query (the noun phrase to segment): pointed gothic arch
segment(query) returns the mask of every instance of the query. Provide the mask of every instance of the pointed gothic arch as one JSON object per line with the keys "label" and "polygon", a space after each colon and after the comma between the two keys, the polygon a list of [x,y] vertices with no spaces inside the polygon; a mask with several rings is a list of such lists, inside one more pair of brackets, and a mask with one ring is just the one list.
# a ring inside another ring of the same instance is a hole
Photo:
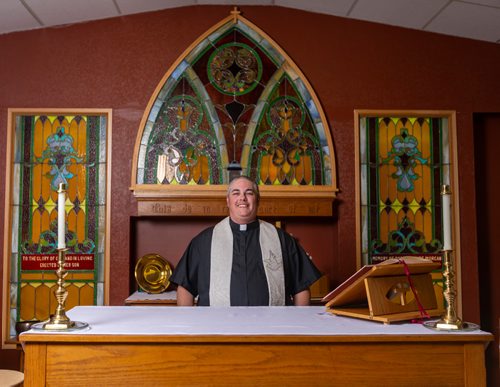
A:
{"label": "pointed gothic arch", "polygon": [[291,59],[269,36],[234,10],[231,15],[215,25],[193,43],[177,60],[160,81],[147,106],[138,131],[133,159],[131,189],[138,200],[139,215],[222,215],[226,213],[225,194],[231,174],[236,172],[252,177],[259,184],[262,196],[259,214],[276,216],[331,215],[336,192],[335,154],[327,120],[311,85]]}

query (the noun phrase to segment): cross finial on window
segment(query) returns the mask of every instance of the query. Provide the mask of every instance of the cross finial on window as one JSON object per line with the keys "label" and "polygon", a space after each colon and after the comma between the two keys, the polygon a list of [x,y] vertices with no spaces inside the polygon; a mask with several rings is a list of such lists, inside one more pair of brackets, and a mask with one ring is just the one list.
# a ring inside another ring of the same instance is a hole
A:
{"label": "cross finial on window", "polygon": [[237,8],[236,5],[230,13],[232,16],[233,14],[233,23],[235,23],[236,24],[238,17],[241,13],[238,8],[238,6]]}

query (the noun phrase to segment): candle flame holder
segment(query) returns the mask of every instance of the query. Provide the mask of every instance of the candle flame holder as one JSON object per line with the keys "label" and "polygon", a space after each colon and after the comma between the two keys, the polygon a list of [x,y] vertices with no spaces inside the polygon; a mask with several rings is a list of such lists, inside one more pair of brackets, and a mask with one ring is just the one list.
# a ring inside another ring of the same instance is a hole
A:
{"label": "candle flame holder", "polygon": [[[65,247],[64,238],[63,240],[63,244],[59,239],[57,244],[64,247],[58,247],[58,267],[56,271],[57,279],[57,288],[55,292],[55,296],[57,301],[57,306],[54,314],[50,316],[48,321],[43,322],[32,325],[33,329],[49,330],[56,331],[62,331],[80,329],[89,327],[88,323],[75,321],[71,321],[66,315],[65,304],[68,294],[68,292],[65,286],[65,279],[67,272],[64,266],[65,266],[66,251],[69,250]],[[62,183],[59,185],[58,194],[62,193],[65,194],[67,188],[66,184]],[[58,234],[58,239],[64,236],[65,232],[61,231],[62,236]],[[63,216],[64,222],[65,225],[65,216]],[[65,200],[63,195],[63,201]]]}

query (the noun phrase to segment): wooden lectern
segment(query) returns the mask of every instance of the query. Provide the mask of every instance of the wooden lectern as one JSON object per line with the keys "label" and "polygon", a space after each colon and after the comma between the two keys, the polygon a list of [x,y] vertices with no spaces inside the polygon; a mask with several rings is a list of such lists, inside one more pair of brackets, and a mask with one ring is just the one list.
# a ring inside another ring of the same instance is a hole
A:
{"label": "wooden lectern", "polygon": [[[322,301],[326,303],[327,311],[334,314],[371,320],[387,323],[414,319],[422,317],[421,307],[430,316],[440,316],[443,312],[442,308],[438,308],[431,273],[440,267],[440,263],[412,258],[390,259],[376,265],[367,265],[363,267],[338,287],[324,297]],[[405,265],[409,274],[406,274]],[[402,259],[406,263],[401,263]]]}

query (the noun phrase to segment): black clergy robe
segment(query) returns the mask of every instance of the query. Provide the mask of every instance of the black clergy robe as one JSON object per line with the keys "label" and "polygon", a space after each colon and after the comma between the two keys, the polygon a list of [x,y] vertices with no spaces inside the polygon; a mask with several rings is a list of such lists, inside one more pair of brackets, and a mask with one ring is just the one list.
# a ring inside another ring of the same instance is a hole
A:
{"label": "black clergy robe", "polygon": [[[246,231],[241,231],[239,225],[230,220],[230,224],[233,235],[233,258],[230,283],[230,300],[231,306],[264,306],[269,305],[269,294],[267,280],[262,260],[262,255],[259,240],[259,224],[258,220],[247,225]],[[201,306],[209,306],[210,274],[210,258],[213,227],[209,227],[193,238],[171,276],[170,281],[185,288],[194,296],[198,296],[197,304]],[[322,276],[303,249],[292,236],[280,229],[277,229],[282,251],[285,282],[285,305],[293,305],[293,295],[305,290]]]}

